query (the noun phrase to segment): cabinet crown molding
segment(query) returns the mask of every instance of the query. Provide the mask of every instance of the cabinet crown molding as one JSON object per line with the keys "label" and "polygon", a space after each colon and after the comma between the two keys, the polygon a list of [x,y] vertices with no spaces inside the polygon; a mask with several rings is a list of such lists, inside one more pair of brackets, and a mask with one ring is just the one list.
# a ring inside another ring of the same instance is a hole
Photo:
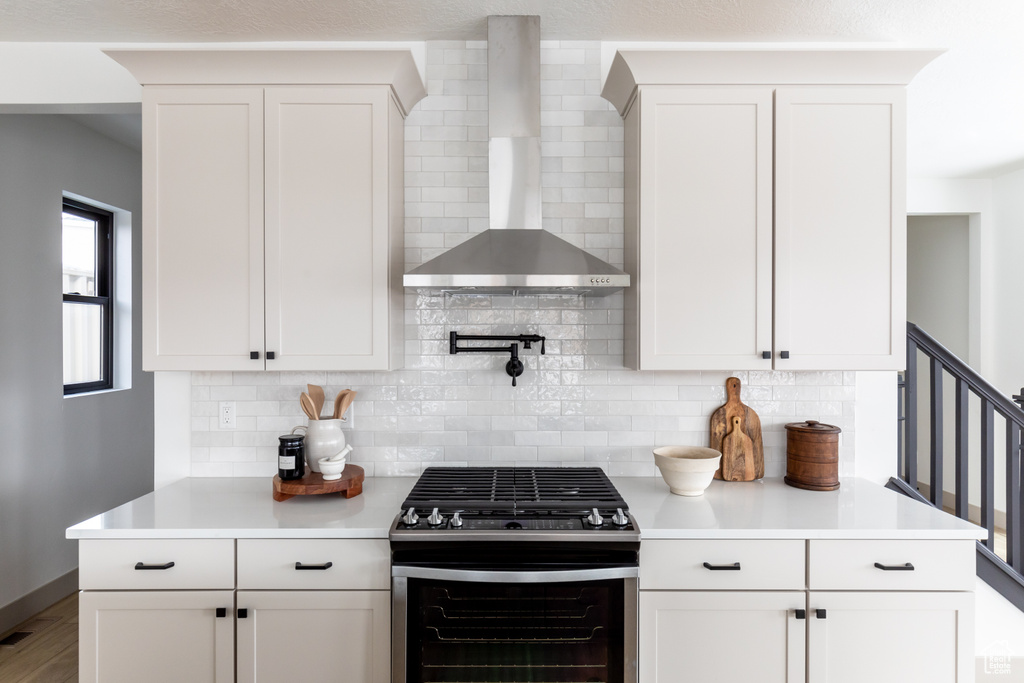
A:
{"label": "cabinet crown molding", "polygon": [[405,116],[427,93],[410,50],[317,50],[195,50],[139,49],[135,50],[105,50],[104,53],[126,68],[142,86],[162,85],[390,85]]}
{"label": "cabinet crown molding", "polygon": [[882,48],[830,49],[816,47],[800,49],[781,48],[638,50],[617,50],[601,95],[624,116],[638,87],[644,85],[906,85],[925,66],[943,53],[944,49],[898,48]]}

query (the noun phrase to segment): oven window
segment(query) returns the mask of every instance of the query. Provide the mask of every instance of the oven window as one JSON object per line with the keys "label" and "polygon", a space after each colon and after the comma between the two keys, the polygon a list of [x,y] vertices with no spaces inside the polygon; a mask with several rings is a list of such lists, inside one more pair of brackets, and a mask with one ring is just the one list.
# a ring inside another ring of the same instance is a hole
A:
{"label": "oven window", "polygon": [[407,683],[515,683],[526,682],[575,683],[623,683],[624,613],[622,580],[537,584],[462,583],[409,579]]}

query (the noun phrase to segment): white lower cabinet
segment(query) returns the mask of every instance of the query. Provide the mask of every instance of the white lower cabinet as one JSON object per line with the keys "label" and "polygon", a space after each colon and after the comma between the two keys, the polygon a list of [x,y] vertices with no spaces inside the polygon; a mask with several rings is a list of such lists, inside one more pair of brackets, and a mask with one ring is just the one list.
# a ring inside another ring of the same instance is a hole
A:
{"label": "white lower cabinet", "polygon": [[974,680],[973,615],[973,592],[819,592],[811,591],[808,616],[808,683],[964,683]]}
{"label": "white lower cabinet", "polygon": [[81,683],[274,683],[343,681],[347,683],[388,683],[390,679],[390,573],[388,540],[382,539],[120,539],[80,541],[79,662]]}
{"label": "white lower cabinet", "polygon": [[676,683],[680,681],[735,683],[798,683],[805,680],[805,622],[797,618],[796,610],[804,608],[806,597],[803,591],[774,592],[730,591],[641,591],[639,604],[640,614],[639,637],[640,678],[643,683]]}
{"label": "white lower cabinet", "polygon": [[324,683],[342,681],[357,683],[388,683],[390,675],[390,593],[386,591],[238,591],[237,636],[237,683],[262,683],[296,681],[307,683]]}
{"label": "white lower cabinet", "polygon": [[230,683],[234,682],[235,632],[233,614],[234,591],[82,591],[79,600],[79,683],[131,683],[142,681],[149,683]]}
{"label": "white lower cabinet", "polygon": [[768,682],[849,683],[971,683],[974,679],[974,542],[958,540],[665,540],[645,541],[642,546],[639,609],[639,683],[687,681],[726,683]]}

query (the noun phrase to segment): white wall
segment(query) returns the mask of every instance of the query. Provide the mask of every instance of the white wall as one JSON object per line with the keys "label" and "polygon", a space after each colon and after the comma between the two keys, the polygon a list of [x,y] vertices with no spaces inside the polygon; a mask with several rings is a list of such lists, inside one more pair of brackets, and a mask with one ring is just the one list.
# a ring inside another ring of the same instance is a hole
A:
{"label": "white wall", "polygon": [[995,321],[993,353],[994,357],[992,382],[1007,395],[1019,393],[1024,383],[1024,355],[1021,351],[1024,338],[1024,307],[1019,296],[1024,289],[1024,170],[999,177],[993,181],[994,229],[994,276],[996,281],[994,307],[998,314]]}

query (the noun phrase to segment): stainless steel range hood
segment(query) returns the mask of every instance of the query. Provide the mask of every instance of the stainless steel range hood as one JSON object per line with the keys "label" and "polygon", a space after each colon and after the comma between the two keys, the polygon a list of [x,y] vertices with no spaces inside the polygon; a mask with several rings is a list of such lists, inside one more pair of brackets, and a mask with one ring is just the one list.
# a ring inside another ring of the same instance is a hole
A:
{"label": "stainless steel range hood", "polygon": [[486,294],[582,294],[604,297],[630,285],[630,275],[541,228],[540,25],[538,16],[490,16],[488,20],[489,229],[407,273],[402,281],[407,288]]}

